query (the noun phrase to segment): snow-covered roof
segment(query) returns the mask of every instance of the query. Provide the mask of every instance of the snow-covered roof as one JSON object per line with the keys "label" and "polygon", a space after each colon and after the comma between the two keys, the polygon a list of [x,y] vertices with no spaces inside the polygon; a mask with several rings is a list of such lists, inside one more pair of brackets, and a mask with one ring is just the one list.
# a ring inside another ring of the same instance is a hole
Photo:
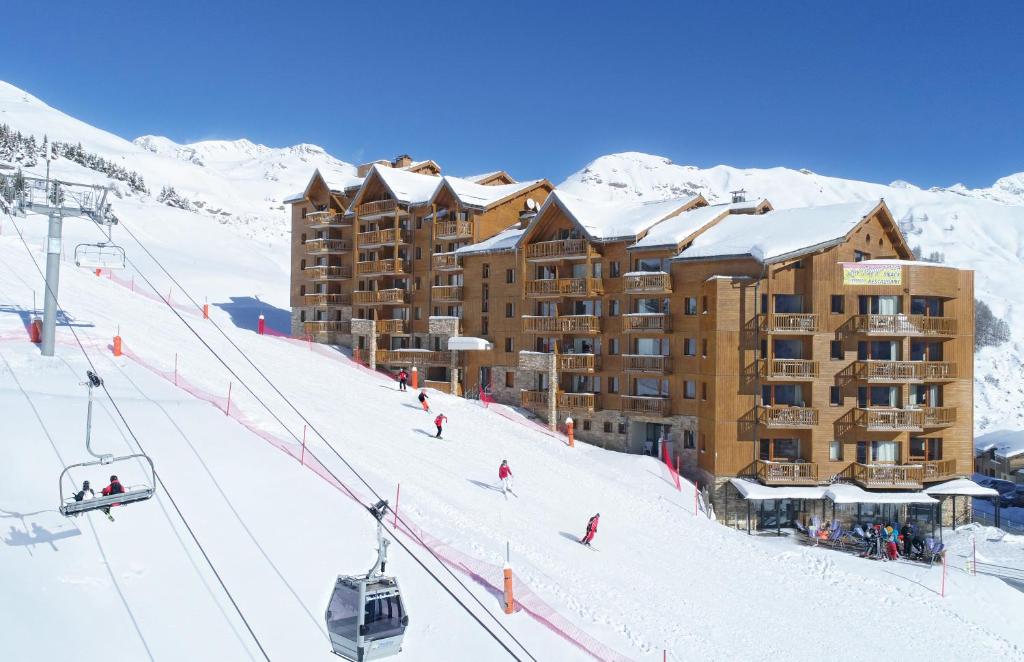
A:
{"label": "snow-covered roof", "polygon": [[430,200],[443,179],[439,176],[415,173],[402,169],[373,165],[370,172],[378,175],[397,201],[408,204],[423,204]]}
{"label": "snow-covered roof", "polygon": [[865,265],[879,265],[902,266],[929,267],[935,267],[950,268],[949,264],[933,262],[922,260],[881,259],[862,260],[856,264]]}
{"label": "snow-covered roof", "polygon": [[999,430],[981,436],[975,439],[975,447],[978,452],[983,452],[994,450],[997,457],[1009,459],[1024,454],[1024,430],[1011,431],[1007,430]]}
{"label": "snow-covered roof", "polygon": [[454,336],[449,338],[448,343],[448,350],[469,351],[487,351],[493,349],[493,344],[485,339],[465,336]]}
{"label": "snow-covered roof", "polygon": [[801,254],[805,252],[837,244],[870,213],[879,205],[878,201],[860,202],[777,210],[758,215],[731,214],[693,240],[692,244],[679,254],[675,259],[697,259],[748,256],[762,262],[772,262]]}
{"label": "snow-covered roof", "polygon": [[730,482],[738,491],[743,498],[749,500],[798,499],[804,499],[811,500],[824,498],[826,488],[809,486],[791,486],[769,487],[753,481],[740,478],[731,478]]}
{"label": "snow-covered roof", "polygon": [[633,239],[661,221],[679,212],[702,197],[700,195],[656,201],[604,201],[587,199],[555,189],[547,198],[535,220],[540,219],[549,205],[558,204],[583,230],[590,239],[596,241],[608,241],[618,239]]}
{"label": "snow-covered roof", "polygon": [[495,171],[462,177],[464,179],[475,183],[479,183],[495,176],[503,173],[505,171],[498,170],[500,171]]}
{"label": "snow-covered roof", "polygon": [[455,253],[460,256],[510,250],[514,249],[520,237],[525,231],[525,229],[516,224],[483,241],[461,247],[456,249]]}
{"label": "snow-covered roof", "polygon": [[995,497],[999,495],[997,490],[979,485],[973,481],[965,478],[959,478],[929,487],[924,490],[927,494],[935,496],[950,496],[955,495],[960,496],[985,497]]}
{"label": "snow-covered roof", "polygon": [[855,485],[843,483],[837,483],[828,487],[825,492],[825,497],[838,504],[868,503],[887,504],[931,504],[938,503],[935,499],[922,492],[869,492]]}
{"label": "snow-covered roof", "polygon": [[737,211],[753,211],[767,201],[762,199],[757,201],[750,201],[713,205],[690,209],[686,211],[655,225],[643,238],[634,244],[631,248],[649,248],[669,246],[674,247],[706,226],[724,215]]}
{"label": "snow-covered roof", "polygon": [[[544,181],[540,179],[504,185],[483,185],[462,178],[446,176],[442,179],[451,189],[454,194],[463,205],[471,207],[486,208],[508,198],[519,194],[531,188]],[[434,192],[434,198],[441,192],[440,187]]]}
{"label": "snow-covered roof", "polygon": [[318,178],[322,180],[331,192],[343,192],[347,189],[352,187],[361,185],[365,178],[353,175],[345,177],[332,175],[331,179],[325,178],[319,170],[315,170],[306,187],[303,191],[288,196],[282,201],[287,204],[299,202],[305,199],[312,183]]}

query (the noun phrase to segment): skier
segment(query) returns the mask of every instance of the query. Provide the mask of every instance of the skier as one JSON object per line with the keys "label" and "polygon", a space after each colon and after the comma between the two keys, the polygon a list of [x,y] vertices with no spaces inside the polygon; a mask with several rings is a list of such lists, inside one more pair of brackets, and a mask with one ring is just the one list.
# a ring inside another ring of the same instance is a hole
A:
{"label": "skier", "polygon": [[[110,475],[110,484],[101,490],[102,496],[108,496],[120,494],[124,494],[125,490],[116,475]],[[110,513],[110,506],[107,506],[101,509],[111,522],[115,520]]]}
{"label": "skier", "polygon": [[591,517],[588,521],[586,529],[586,533],[584,537],[580,542],[588,547],[591,546],[591,542],[596,532],[598,526],[600,514],[598,513]]}
{"label": "skier", "polygon": [[95,492],[91,489],[89,480],[85,480],[82,485],[82,489],[74,495],[75,502],[79,502],[84,500],[87,498],[95,498]]}
{"label": "skier", "polygon": [[430,412],[429,405],[426,393],[424,388],[418,395],[418,399],[424,411]]}
{"label": "skier", "polygon": [[914,529],[912,525],[908,522],[902,526],[899,532],[899,536],[903,544],[903,556],[909,558],[911,555],[912,541]]}
{"label": "skier", "polygon": [[399,388],[400,391],[406,391],[406,387],[408,378],[408,374],[403,367],[398,374]]}
{"label": "skier", "polygon": [[442,430],[442,425],[447,421],[447,417],[443,413],[439,413],[435,420],[434,420],[437,431],[435,438],[441,438]]}
{"label": "skier", "polygon": [[498,471],[498,475],[501,482],[503,493],[507,500],[507,493],[512,490],[512,485],[513,475],[509,466],[507,460],[503,460]]}

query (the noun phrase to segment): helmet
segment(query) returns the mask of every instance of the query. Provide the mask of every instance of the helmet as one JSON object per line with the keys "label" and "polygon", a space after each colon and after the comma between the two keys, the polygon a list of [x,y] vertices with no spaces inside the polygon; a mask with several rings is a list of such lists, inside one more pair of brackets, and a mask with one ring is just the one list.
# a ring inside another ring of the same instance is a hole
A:
{"label": "helmet", "polygon": [[90,485],[90,483],[88,480],[84,480],[82,485],[83,489],[88,489]]}
{"label": "helmet", "polygon": [[110,477],[110,481],[113,482],[118,481],[118,477],[115,475],[111,475]]}

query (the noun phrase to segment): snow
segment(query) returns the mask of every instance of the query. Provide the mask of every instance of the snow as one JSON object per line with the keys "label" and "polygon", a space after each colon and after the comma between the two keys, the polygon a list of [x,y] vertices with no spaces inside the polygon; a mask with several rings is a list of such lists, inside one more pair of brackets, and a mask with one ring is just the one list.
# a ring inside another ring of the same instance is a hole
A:
{"label": "snow", "polygon": [[975,438],[975,448],[977,452],[984,452],[994,449],[996,455],[1001,458],[1009,458],[1024,454],[1024,431],[999,430]]}
{"label": "snow", "polygon": [[473,351],[489,351],[494,349],[493,344],[485,339],[465,336],[456,336],[448,338],[448,350]]}
{"label": "snow", "polygon": [[[414,173],[406,170],[374,165],[371,170],[379,176],[392,194],[395,200],[399,202],[412,205],[426,203],[431,199],[440,185],[442,178],[438,176]],[[368,180],[370,175],[366,175]]]}
{"label": "snow", "polygon": [[691,246],[683,250],[675,259],[696,259],[738,256],[750,256],[761,262],[769,262],[796,255],[816,247],[825,247],[841,240],[879,205],[879,201],[872,201],[770,211],[759,215],[740,214],[730,215],[694,239]]}
{"label": "snow", "polygon": [[678,213],[696,201],[696,196],[659,201],[644,202],[626,201],[613,202],[587,199],[556,189],[547,199],[536,217],[541,218],[548,205],[557,204],[573,219],[579,224],[588,237],[596,241],[606,241],[625,238],[632,239],[640,235],[659,222]]}
{"label": "snow", "polygon": [[825,497],[837,504],[873,503],[878,504],[934,504],[938,501],[922,492],[869,492],[851,484],[833,484],[825,492]]}
{"label": "snow", "polygon": [[514,249],[519,239],[526,230],[517,224],[506,229],[483,241],[457,248],[454,252],[458,255],[462,256],[472,254],[506,251]]}
{"label": "snow", "polygon": [[[460,178],[447,176],[443,178],[454,194],[464,206],[486,209],[508,198],[512,197],[532,188],[545,180],[534,180],[505,185],[484,185]],[[546,195],[544,191],[539,191],[538,195]],[[434,197],[440,192],[440,188],[435,192]]]}
{"label": "snow", "polygon": [[826,489],[822,487],[810,487],[792,486],[770,487],[757,482],[733,477],[730,482],[746,500],[802,499],[813,500],[824,498]]}
{"label": "snow", "polygon": [[467,180],[474,183],[479,183],[497,175],[502,174],[506,174],[505,171],[499,170],[478,174],[461,177],[461,179]]}
{"label": "snow", "polygon": [[675,247],[705,227],[727,214],[735,212],[755,209],[766,201],[760,200],[755,202],[740,202],[706,206],[688,210],[656,225],[640,240],[634,244],[631,248],[650,248],[670,246]]}
{"label": "snow", "polygon": [[959,478],[953,480],[928,487],[923,491],[927,494],[935,496],[945,496],[950,495],[980,497],[997,497],[999,494],[997,490],[990,488],[983,487],[971,480],[964,478]]}

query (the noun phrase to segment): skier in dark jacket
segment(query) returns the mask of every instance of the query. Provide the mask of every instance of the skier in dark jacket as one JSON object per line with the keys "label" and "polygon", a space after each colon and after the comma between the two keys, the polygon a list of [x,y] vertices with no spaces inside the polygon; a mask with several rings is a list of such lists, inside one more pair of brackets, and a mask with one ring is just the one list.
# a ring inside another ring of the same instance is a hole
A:
{"label": "skier in dark jacket", "polygon": [[913,526],[906,522],[900,529],[899,533],[902,539],[903,547],[903,556],[909,558],[911,554],[912,541],[913,535]]}
{"label": "skier in dark jacket", "polygon": [[75,502],[79,502],[84,500],[87,498],[95,498],[95,492],[91,489],[90,482],[87,480],[82,482],[82,489],[74,495]]}
{"label": "skier in dark jacket", "polygon": [[425,390],[421,390],[418,396],[418,399],[424,411],[428,412],[430,411],[427,396]]}
{"label": "skier in dark jacket", "polygon": [[600,515],[598,512],[588,520],[585,537],[580,542],[589,547],[598,527]]}
{"label": "skier in dark jacket", "polygon": [[399,387],[400,391],[406,391],[406,387],[408,379],[408,374],[403,367],[398,374]]}

